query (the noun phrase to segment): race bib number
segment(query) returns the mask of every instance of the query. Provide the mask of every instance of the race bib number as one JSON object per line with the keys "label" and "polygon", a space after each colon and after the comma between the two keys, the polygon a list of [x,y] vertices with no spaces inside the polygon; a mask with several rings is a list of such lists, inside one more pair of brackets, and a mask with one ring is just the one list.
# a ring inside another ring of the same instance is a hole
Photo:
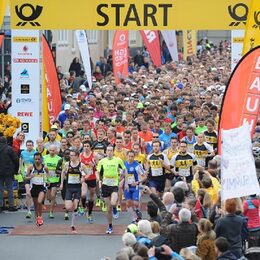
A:
{"label": "race bib number", "polygon": [[111,186],[117,186],[118,184],[116,179],[112,178],[104,178],[103,183],[104,185]]}
{"label": "race bib number", "polygon": [[154,177],[158,176],[162,176],[163,174],[163,169],[161,168],[152,168],[151,171],[151,175]]}
{"label": "race bib number", "polygon": [[41,175],[36,175],[31,179],[31,183],[35,185],[43,185],[44,183],[44,177]]}
{"label": "race bib number", "polygon": [[183,177],[188,177],[190,174],[190,169],[179,169],[178,174]]}
{"label": "race bib number", "polygon": [[86,174],[93,174],[93,169],[92,168],[86,167]]}
{"label": "race bib number", "polygon": [[69,174],[68,177],[68,184],[80,184],[80,175],[78,174]]}
{"label": "race bib number", "polygon": [[127,177],[127,183],[131,185],[132,184],[135,182],[135,178],[133,174],[129,174]]}
{"label": "race bib number", "polygon": [[205,162],[205,158],[197,158],[196,161],[197,159],[197,164],[203,167],[205,167],[206,163]]}
{"label": "race bib number", "polygon": [[50,172],[50,177],[56,177],[56,175],[55,171],[50,171],[49,174]]}

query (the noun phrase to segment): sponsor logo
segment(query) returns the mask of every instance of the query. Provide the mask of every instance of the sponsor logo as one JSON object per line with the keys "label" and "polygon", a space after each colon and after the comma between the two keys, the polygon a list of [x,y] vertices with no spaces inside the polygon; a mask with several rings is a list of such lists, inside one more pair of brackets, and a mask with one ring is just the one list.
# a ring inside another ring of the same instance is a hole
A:
{"label": "sponsor logo", "polygon": [[28,84],[21,84],[20,91],[21,94],[29,94],[30,92],[30,85]]}
{"label": "sponsor logo", "polygon": [[231,5],[228,6],[228,10],[229,14],[233,20],[234,21],[230,23],[229,26],[236,26],[240,25],[240,23],[246,24],[247,17],[248,15],[249,9],[247,5],[243,3],[238,3],[232,7]]}
{"label": "sponsor logo", "polygon": [[[28,22],[33,26],[40,26],[40,24],[36,21],[34,20],[38,19],[42,12],[43,8],[43,6],[36,5],[36,7],[31,4],[27,3],[21,5],[19,9],[18,5],[15,6],[15,11],[17,15],[22,21],[17,23],[16,26],[25,26]],[[30,9],[30,10],[28,13],[28,9]],[[27,14],[29,13],[29,15]]]}
{"label": "sponsor logo", "polygon": [[21,104],[30,103],[32,102],[32,99],[30,98],[17,98],[16,101],[16,103],[20,104],[21,102]]}
{"label": "sponsor logo", "polygon": [[256,28],[260,29],[260,11],[257,12],[256,10],[254,13],[254,21],[255,23],[252,27],[256,29],[258,29]]}
{"label": "sponsor logo", "polygon": [[17,112],[17,116],[20,117],[33,117],[33,112]]}
{"label": "sponsor logo", "polygon": [[29,59],[25,58],[14,58],[13,61],[15,63],[38,63],[38,59],[33,59],[27,58]]}
{"label": "sponsor logo", "polygon": [[27,79],[29,78],[29,74],[27,69],[24,69],[20,74],[20,78]]}
{"label": "sponsor logo", "polygon": [[38,42],[38,37],[13,37],[13,42],[32,42],[30,43],[34,42]]}
{"label": "sponsor logo", "polygon": [[25,133],[29,133],[29,123],[22,123],[21,126],[21,131],[23,131]]}

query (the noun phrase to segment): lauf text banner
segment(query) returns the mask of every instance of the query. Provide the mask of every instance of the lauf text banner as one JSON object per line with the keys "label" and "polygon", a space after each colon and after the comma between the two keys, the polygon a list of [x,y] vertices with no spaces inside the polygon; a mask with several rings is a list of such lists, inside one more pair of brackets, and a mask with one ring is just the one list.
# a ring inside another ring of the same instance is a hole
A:
{"label": "lauf text banner", "polygon": [[[137,30],[153,29],[162,30],[168,29],[181,30],[229,30],[244,29],[249,9],[250,0],[217,0],[213,1],[203,0],[125,0],[94,0],[90,1],[82,0],[73,1],[69,0],[11,0],[11,29],[83,29],[114,30],[118,29]],[[258,20],[254,22],[258,26]],[[254,17],[258,18],[258,14]]]}

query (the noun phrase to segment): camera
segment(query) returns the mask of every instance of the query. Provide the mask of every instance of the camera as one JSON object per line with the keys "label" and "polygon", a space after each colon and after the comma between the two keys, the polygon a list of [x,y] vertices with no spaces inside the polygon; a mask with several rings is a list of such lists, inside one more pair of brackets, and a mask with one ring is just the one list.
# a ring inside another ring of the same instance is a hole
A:
{"label": "camera", "polygon": [[165,250],[161,247],[155,247],[155,255],[157,255],[163,252]]}

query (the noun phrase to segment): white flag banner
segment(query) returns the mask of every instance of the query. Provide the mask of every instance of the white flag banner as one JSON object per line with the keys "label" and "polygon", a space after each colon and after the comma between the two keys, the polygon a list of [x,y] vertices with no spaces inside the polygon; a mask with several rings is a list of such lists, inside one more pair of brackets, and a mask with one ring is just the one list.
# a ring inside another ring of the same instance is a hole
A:
{"label": "white flag banner", "polygon": [[221,182],[222,186],[221,193],[221,199],[224,200],[232,198],[236,198],[253,194],[260,194],[260,187],[258,182],[257,177],[254,159],[252,152],[252,147],[250,133],[250,127],[248,123],[245,123],[244,125],[238,128],[227,130],[222,130],[222,141],[221,168]]}
{"label": "white flag banner", "polygon": [[92,77],[90,60],[90,56],[89,51],[88,42],[86,34],[84,30],[76,30],[75,32],[77,40],[79,47],[79,49],[83,63],[84,69],[86,73],[88,82],[90,88],[92,88]]}
{"label": "white flag banner", "polygon": [[166,44],[168,48],[173,61],[178,61],[178,53],[177,42],[175,30],[162,30],[161,32]]}
{"label": "white flag banner", "polygon": [[243,52],[244,32],[244,30],[232,30],[231,33],[231,71],[233,71],[235,67],[238,63],[242,57],[243,56],[242,52]]}

